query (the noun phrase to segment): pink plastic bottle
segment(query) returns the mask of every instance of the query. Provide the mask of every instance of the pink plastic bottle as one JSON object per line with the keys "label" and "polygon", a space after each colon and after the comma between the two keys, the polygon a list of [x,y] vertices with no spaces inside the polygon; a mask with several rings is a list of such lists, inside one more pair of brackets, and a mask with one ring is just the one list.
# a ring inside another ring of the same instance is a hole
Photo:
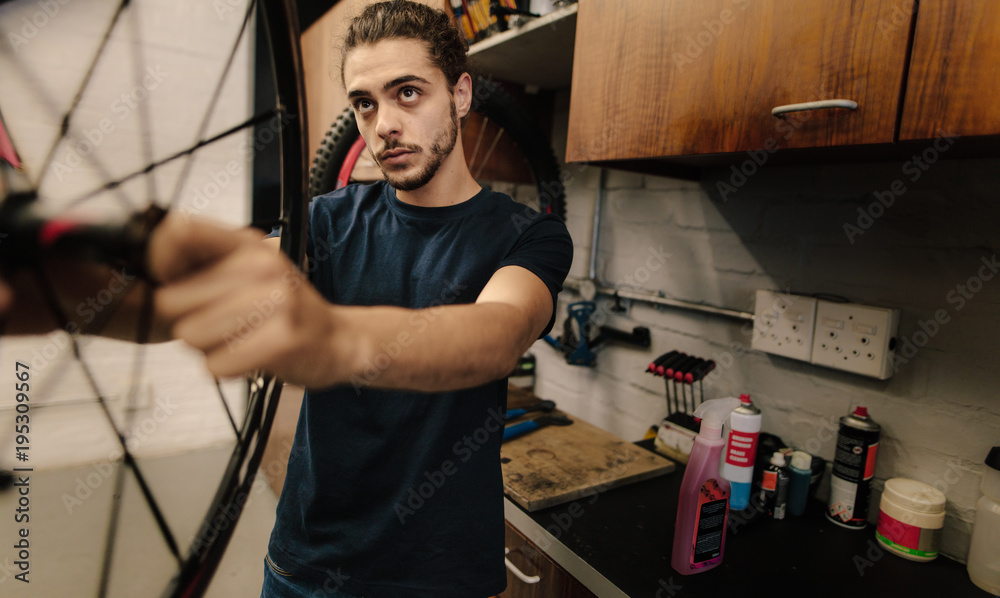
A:
{"label": "pink plastic bottle", "polygon": [[722,434],[723,424],[731,412],[740,405],[740,400],[735,398],[707,400],[697,408],[694,415],[702,420],[699,434],[695,439],[682,482],[680,491],[671,559],[671,566],[683,576],[708,571],[722,563],[724,549],[730,489],[730,483],[720,475],[720,460],[725,444]]}

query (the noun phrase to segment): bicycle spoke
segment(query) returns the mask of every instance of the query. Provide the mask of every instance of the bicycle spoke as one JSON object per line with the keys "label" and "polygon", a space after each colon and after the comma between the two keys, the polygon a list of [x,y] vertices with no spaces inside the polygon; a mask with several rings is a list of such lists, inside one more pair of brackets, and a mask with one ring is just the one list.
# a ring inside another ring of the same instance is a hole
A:
{"label": "bicycle spoke", "polygon": [[480,163],[478,168],[473,176],[478,179],[483,169],[488,163],[490,158],[500,139],[506,131],[502,128],[499,129],[492,142],[483,159]]}
{"label": "bicycle spoke", "polygon": [[[131,22],[133,81],[135,87],[139,86],[145,73],[144,68],[143,50],[139,38],[139,20],[137,10],[133,7],[130,13]],[[152,134],[152,128],[148,103],[142,102],[138,106],[140,129],[144,134],[140,135],[144,159],[148,163],[153,161]],[[146,178],[147,188],[147,203],[154,202],[157,198],[156,182],[154,173],[150,173]]]}
{"label": "bicycle spoke", "polygon": [[70,208],[74,207],[87,200],[103,192],[116,189],[125,183],[139,176],[150,173],[154,170],[178,159],[187,156],[204,147],[247,128],[263,122],[276,111],[257,113],[249,119],[208,139],[196,142],[193,146],[158,161],[149,164],[143,168],[116,180],[105,184],[71,200],[68,204]]}
{"label": "bicycle spoke", "polygon": [[[42,165],[38,170],[38,180],[31,184],[36,190],[40,188],[45,176],[49,169],[60,144],[68,137],[73,141],[80,142],[81,138],[71,133],[69,127],[71,116],[83,94],[85,88],[81,87],[76,96],[73,107],[63,116],[53,118],[61,121],[60,132]],[[56,104],[46,90],[42,89],[36,78],[25,72],[25,66],[19,61],[14,61],[13,64],[22,80],[31,86],[34,97],[38,98],[40,104],[44,105],[53,111],[57,111]],[[83,158],[87,160],[103,178],[110,179],[111,175],[109,170],[94,152],[86,154]],[[128,212],[133,208],[128,200],[120,191],[113,196]],[[22,161],[21,170],[27,172],[31,169]],[[108,28],[109,33],[114,26]],[[100,57],[100,52],[95,60]]]}
{"label": "bicycle spoke", "polygon": [[[196,142],[206,134],[209,123],[222,92],[223,86],[233,63],[238,49],[243,38],[256,5],[256,0],[250,0],[241,26],[224,67],[221,75],[211,97],[195,138]],[[179,199],[185,183],[190,174],[193,161],[189,155],[185,163],[174,187],[173,193],[166,205],[173,208]]]}
{"label": "bicycle spoke", "polygon": [[115,480],[115,485],[112,497],[112,509],[105,539],[105,549],[103,557],[98,593],[98,598],[105,598],[110,580],[111,565],[113,560],[114,549],[118,526],[119,517],[125,478],[125,468],[120,464],[116,467]]}
{"label": "bicycle spoke", "polygon": [[231,411],[225,399],[219,380],[215,378],[215,386],[224,409],[238,442],[242,442],[239,430]]}
{"label": "bicycle spoke", "polygon": [[40,187],[42,178],[53,162],[58,147],[68,134],[71,119],[89,84],[95,71],[98,61],[103,54],[112,33],[124,9],[130,4],[130,0],[122,0],[115,13],[86,72],[83,80],[68,110],[61,120],[59,136],[50,148],[39,171],[39,179],[33,184],[36,188]]}
{"label": "bicycle spoke", "polygon": [[469,161],[470,168],[475,163],[485,132],[487,126],[490,120],[488,116],[484,116],[471,157]]}
{"label": "bicycle spoke", "polygon": [[[70,335],[70,344],[73,354],[83,373],[90,391],[94,394],[123,452],[123,463],[131,469],[162,536],[170,551],[180,566],[183,562],[175,539],[139,467],[127,445],[124,435],[119,429],[91,370],[83,358],[78,341],[78,335]],[[54,288],[41,270],[36,270],[36,277],[44,298],[50,311],[64,330],[69,320],[58,302]]]}

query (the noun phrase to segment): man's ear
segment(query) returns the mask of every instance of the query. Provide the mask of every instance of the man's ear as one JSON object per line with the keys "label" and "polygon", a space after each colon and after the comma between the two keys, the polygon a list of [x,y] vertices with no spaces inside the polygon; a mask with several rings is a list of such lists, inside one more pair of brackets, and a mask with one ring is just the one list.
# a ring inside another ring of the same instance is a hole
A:
{"label": "man's ear", "polygon": [[453,89],[453,97],[455,98],[456,112],[459,119],[463,118],[470,112],[472,103],[472,94],[473,88],[472,79],[468,72],[464,72],[459,78]]}

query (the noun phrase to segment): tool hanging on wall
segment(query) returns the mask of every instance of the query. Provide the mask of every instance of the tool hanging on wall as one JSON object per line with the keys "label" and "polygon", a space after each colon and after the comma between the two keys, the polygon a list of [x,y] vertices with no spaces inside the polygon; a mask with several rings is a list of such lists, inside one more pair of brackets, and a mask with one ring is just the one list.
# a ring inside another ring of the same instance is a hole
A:
{"label": "tool hanging on wall", "polygon": [[568,314],[563,326],[563,335],[557,339],[548,334],[544,340],[565,355],[568,364],[592,367],[596,364],[596,356],[593,350],[608,341],[614,341],[648,349],[651,343],[650,330],[646,327],[634,327],[631,333],[626,332],[606,326],[596,326],[591,320],[597,305],[591,301],[581,301],[568,305]]}
{"label": "tool hanging on wall", "polygon": [[[704,401],[703,378],[716,367],[715,362],[674,350],[661,355],[651,362],[646,368],[646,372],[665,378],[665,385],[668,414],[677,413],[691,414]],[[694,385],[697,381],[698,387],[696,394]]]}

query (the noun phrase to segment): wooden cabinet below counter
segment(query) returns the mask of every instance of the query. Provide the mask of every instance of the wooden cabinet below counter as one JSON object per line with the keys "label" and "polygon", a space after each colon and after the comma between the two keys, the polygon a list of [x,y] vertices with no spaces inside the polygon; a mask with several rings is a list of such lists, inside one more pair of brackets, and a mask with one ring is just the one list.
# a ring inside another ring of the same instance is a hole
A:
{"label": "wooden cabinet below counter", "polygon": [[505,535],[508,552],[507,559],[528,581],[523,580],[508,567],[507,576],[508,587],[498,598],[596,598],[596,596],[557,564],[507,521]]}

